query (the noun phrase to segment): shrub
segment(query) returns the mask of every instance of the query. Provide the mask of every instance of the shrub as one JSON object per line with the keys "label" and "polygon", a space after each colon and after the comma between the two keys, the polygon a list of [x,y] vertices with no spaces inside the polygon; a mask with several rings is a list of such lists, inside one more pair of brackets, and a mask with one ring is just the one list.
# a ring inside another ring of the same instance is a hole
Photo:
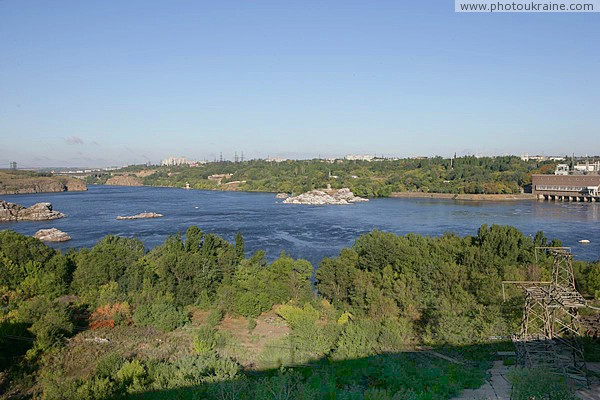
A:
{"label": "shrub", "polygon": [[249,318],[247,327],[250,334],[256,327],[257,325],[257,323],[256,319],[253,318]]}
{"label": "shrub", "polygon": [[121,368],[125,361],[119,354],[115,353],[111,353],[99,359],[96,366],[96,370],[95,375],[99,377],[105,377],[109,378],[114,377]]}
{"label": "shrub", "polygon": [[141,362],[136,359],[125,362],[118,371],[116,375],[117,380],[128,393],[134,393],[143,391],[148,383],[148,375],[145,367]]}
{"label": "shrub", "polygon": [[210,311],[210,312],[207,318],[207,322],[206,322],[210,327],[214,327],[219,324],[219,322],[223,319],[224,315],[224,311],[219,308],[215,308]]}
{"label": "shrub", "polygon": [[60,343],[64,338],[72,333],[74,328],[73,324],[70,319],[70,312],[67,306],[56,302],[51,301],[43,297],[37,297],[22,304],[18,310],[20,319],[23,322],[31,323],[29,330],[36,336],[34,347],[29,354],[30,357],[35,357],[39,351],[44,351],[55,345]]}
{"label": "shrub", "polygon": [[276,311],[278,315],[285,319],[286,321],[292,329],[296,329],[304,325],[314,324],[318,320],[320,315],[319,311],[314,308],[310,303],[306,303],[303,308],[287,304],[279,306]]}
{"label": "shrub", "polygon": [[166,302],[161,303],[145,304],[137,307],[133,315],[134,322],[139,326],[152,326],[162,331],[167,332],[171,331],[188,322],[188,317],[187,313],[178,308],[174,305]]}
{"label": "shrub", "polygon": [[112,305],[108,304],[97,308],[90,317],[90,328],[94,330],[106,327],[112,328],[116,325],[125,324],[130,321],[131,315],[129,303],[125,302],[123,303],[116,303]]}
{"label": "shrub", "polygon": [[550,400],[573,400],[577,399],[565,381],[564,377],[557,375],[546,369],[542,368],[538,368],[526,369],[518,368],[513,370],[508,379],[513,383],[511,398],[515,400],[545,399]]}
{"label": "shrub", "polygon": [[101,400],[113,397],[118,392],[118,388],[115,382],[106,377],[94,377],[85,381],[77,388],[76,397],[80,399]]}
{"label": "shrub", "polygon": [[406,319],[400,318],[396,320],[387,320],[382,323],[380,335],[378,340],[379,344],[379,350],[385,352],[389,352],[402,350],[412,339],[414,334],[411,323]]}
{"label": "shrub", "polygon": [[205,355],[209,354],[215,350],[220,343],[220,336],[217,331],[212,328],[208,326],[203,326],[199,328],[196,336],[193,343],[194,349],[198,355]]}
{"label": "shrub", "polygon": [[335,359],[344,359],[364,357],[374,354],[378,344],[377,342],[380,332],[380,325],[368,320],[359,320],[354,322],[348,323],[344,326],[344,329],[338,339],[337,347],[333,355]]}

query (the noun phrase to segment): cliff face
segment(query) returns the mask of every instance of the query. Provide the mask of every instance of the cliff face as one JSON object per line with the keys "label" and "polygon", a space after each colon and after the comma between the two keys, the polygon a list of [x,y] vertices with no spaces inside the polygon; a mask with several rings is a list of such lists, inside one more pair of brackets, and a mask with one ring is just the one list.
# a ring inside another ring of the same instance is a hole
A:
{"label": "cliff face", "polygon": [[115,175],[110,178],[106,181],[106,185],[127,186],[142,186],[142,182],[139,178],[135,176],[119,175]]}
{"label": "cliff face", "polygon": [[51,192],[78,191],[83,191],[87,190],[86,184],[82,180],[70,177],[60,176],[42,176],[38,174],[21,171],[11,172],[0,172],[0,195],[5,194],[27,194]]}

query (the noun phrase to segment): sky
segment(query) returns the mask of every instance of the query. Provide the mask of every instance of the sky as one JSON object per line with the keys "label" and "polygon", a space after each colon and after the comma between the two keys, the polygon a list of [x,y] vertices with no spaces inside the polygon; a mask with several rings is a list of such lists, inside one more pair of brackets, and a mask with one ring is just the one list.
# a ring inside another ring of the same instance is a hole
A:
{"label": "sky", "polygon": [[600,154],[600,13],[508,13],[502,14],[454,13],[454,1],[332,1],[237,1],[129,0],[125,1],[35,0],[0,0],[0,169],[17,160],[19,167],[79,166],[100,167],[159,161],[169,156],[185,156],[192,159],[234,158],[234,151],[248,158],[282,157],[295,158],[331,157],[349,154],[372,154],[402,157],[443,155]]}

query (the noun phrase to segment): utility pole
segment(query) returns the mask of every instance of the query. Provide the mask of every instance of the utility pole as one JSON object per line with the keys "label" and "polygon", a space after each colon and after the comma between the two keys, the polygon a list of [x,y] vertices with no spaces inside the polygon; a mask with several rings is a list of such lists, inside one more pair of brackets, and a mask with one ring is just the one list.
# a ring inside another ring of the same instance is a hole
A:
{"label": "utility pole", "polygon": [[244,160],[244,154],[242,150],[241,155],[241,161],[243,164]]}
{"label": "utility pole", "polygon": [[234,159],[235,163],[238,163],[239,161],[238,156],[236,151],[234,154]]}
{"label": "utility pole", "polygon": [[220,152],[220,156],[219,161],[221,164],[223,161],[223,157],[222,152]]}

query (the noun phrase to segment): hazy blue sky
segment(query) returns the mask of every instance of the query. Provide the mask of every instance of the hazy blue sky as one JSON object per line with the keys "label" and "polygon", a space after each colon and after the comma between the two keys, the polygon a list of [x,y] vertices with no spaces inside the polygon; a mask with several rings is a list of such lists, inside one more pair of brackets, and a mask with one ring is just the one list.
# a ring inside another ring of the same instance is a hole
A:
{"label": "hazy blue sky", "polygon": [[0,0],[0,168],[13,159],[23,166],[83,165],[97,166],[161,160],[170,155],[212,159],[221,152],[231,159],[235,150],[249,157],[286,156],[297,158],[363,153],[401,156],[466,154],[600,153],[600,14],[456,14],[453,1],[152,1],[146,0],[94,1]]}

